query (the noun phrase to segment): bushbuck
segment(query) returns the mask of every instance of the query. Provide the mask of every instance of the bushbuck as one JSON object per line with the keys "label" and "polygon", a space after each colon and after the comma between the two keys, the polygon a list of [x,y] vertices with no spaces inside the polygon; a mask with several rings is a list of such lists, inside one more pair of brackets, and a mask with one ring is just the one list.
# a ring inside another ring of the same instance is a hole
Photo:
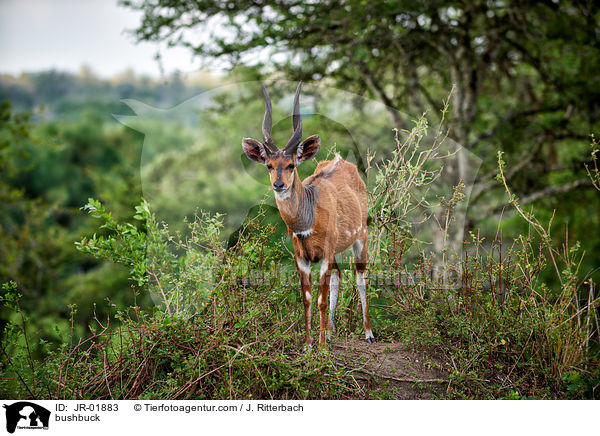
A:
{"label": "bushbuck", "polygon": [[[263,84],[266,108],[262,126],[263,142],[248,137],[242,140],[243,150],[248,159],[266,166],[268,170],[278,209],[292,239],[297,270],[300,278],[305,318],[305,347],[310,347],[312,343],[310,332],[312,295],[311,284],[311,262],[320,262],[320,278],[318,304],[320,317],[319,328],[319,344],[324,346],[335,330],[335,316],[341,276],[341,272],[334,255],[351,247],[354,255],[358,289],[360,296],[366,341],[372,343],[374,339],[370,324],[366,294],[365,272],[367,265],[367,206],[366,187],[355,165],[346,161],[336,154],[333,160],[320,162],[312,175],[301,181],[297,172],[297,165],[314,157],[320,149],[320,137],[314,134],[302,141],[302,123],[299,104],[301,81],[295,93],[292,121],[294,133],[283,149],[279,149],[271,138],[272,122],[272,109],[269,95]],[[329,318],[327,321],[327,303],[328,293],[330,306]]]}

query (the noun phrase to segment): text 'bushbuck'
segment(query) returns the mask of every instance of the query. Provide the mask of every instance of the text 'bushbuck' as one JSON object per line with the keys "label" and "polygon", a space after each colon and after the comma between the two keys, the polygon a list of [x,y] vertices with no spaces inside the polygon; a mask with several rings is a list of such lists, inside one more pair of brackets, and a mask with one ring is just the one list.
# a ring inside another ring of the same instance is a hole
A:
{"label": "text 'bushbuck'", "polygon": [[[327,338],[335,331],[334,318],[337,303],[341,273],[334,254],[342,252],[351,246],[354,254],[357,278],[357,285],[360,295],[366,340],[370,343],[374,342],[369,319],[366,291],[365,273],[367,264],[367,208],[366,187],[355,165],[344,160],[337,153],[333,160],[320,162],[312,175],[301,181],[295,167],[316,155],[320,147],[320,136],[314,135],[302,141],[302,123],[299,106],[300,82],[295,93],[293,116],[293,134],[284,149],[279,149],[271,138],[272,114],[270,98],[264,85],[263,90],[266,101],[266,109],[262,127],[263,143],[247,137],[242,140],[244,153],[252,161],[265,165],[268,169],[278,209],[292,239],[296,263],[301,285],[305,319],[305,347],[313,343],[310,335],[312,295],[311,284],[311,262],[321,262],[318,302],[320,318],[320,328],[319,345],[325,345]],[[328,293],[330,305],[329,319],[327,324],[327,303]]]}

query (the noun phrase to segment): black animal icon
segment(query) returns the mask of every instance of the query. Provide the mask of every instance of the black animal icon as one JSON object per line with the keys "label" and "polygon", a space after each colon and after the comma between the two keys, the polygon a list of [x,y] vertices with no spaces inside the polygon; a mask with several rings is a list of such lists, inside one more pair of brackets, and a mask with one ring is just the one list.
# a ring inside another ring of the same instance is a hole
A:
{"label": "black animal icon", "polygon": [[40,420],[43,427],[48,428],[50,416],[50,411],[41,406],[30,402],[23,401],[3,406],[6,410],[6,426],[8,433],[13,434],[20,420],[25,420],[21,425],[25,426],[36,427],[40,425],[39,422]]}

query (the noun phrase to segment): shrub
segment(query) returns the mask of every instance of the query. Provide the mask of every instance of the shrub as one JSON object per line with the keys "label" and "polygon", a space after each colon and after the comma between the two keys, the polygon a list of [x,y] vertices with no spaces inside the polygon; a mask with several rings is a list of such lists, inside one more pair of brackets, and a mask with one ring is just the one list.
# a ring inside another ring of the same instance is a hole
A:
{"label": "shrub", "polygon": [[[16,315],[6,328],[2,359],[2,391],[6,397],[89,399],[173,398],[233,399],[250,398],[296,399],[377,397],[380,393],[362,390],[348,368],[327,351],[301,352],[301,307],[296,276],[284,241],[276,237],[275,227],[268,222],[264,205],[246,222],[229,248],[221,236],[222,216],[199,213],[187,223],[188,233],[172,233],[166,225],[157,222],[145,201],[136,207],[135,222],[118,223],[99,201],[91,199],[84,209],[101,221],[100,234],[76,243],[79,251],[127,266],[135,293],[150,292],[157,306],[145,311],[136,305],[128,308],[113,307],[114,316],[102,320],[95,316],[87,337],[75,337],[72,306],[70,332],[61,332],[63,343],[51,349],[46,344],[31,341],[15,284],[5,284],[3,301]],[[396,135],[396,150],[374,168],[371,155],[367,177],[371,182],[370,248],[371,268],[368,283],[374,328],[380,341],[400,340],[411,346],[444,354],[453,367],[446,394],[450,398],[598,398],[598,298],[592,277],[578,270],[583,255],[578,244],[555,247],[551,237],[552,222],[543,225],[533,214],[522,209],[503,175],[505,164],[499,154],[499,181],[503,183],[516,213],[530,225],[530,233],[509,239],[502,236],[501,223],[494,238],[489,241],[472,230],[459,250],[447,235],[464,198],[465,184],[461,180],[444,196],[432,192],[437,201],[427,197],[429,188],[441,173],[429,160],[440,159],[439,147],[444,138],[439,129],[431,141],[426,140],[428,128],[422,118],[402,143]],[[359,328],[356,293],[342,291],[337,335],[351,335]],[[426,219],[434,221],[434,235],[441,244],[440,251],[431,251],[414,230],[416,208],[424,209]],[[43,365],[31,356],[41,351],[47,356]],[[545,280],[549,272],[556,274],[555,282]]]}

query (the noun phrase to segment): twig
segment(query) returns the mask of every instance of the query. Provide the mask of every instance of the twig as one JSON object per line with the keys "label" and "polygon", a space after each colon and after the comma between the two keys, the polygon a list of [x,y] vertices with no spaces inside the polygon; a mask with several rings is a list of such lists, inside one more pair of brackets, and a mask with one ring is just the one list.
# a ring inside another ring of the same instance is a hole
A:
{"label": "twig", "polygon": [[106,369],[106,351],[103,352],[104,368],[104,379],[111,399],[114,399],[109,385],[108,380]]}
{"label": "twig", "polygon": [[[361,370],[361,372],[365,373],[372,376],[401,382],[420,383],[445,383],[449,381],[445,379],[436,378],[426,379],[404,378],[395,377],[376,373],[366,370]],[[488,380],[482,380],[480,381],[490,381]]]}
{"label": "twig", "polygon": [[35,397],[28,385],[17,370],[17,369],[13,363],[4,346],[2,346],[2,350],[7,358],[7,362],[15,369],[15,372],[19,378],[21,382],[25,387],[29,393],[32,399],[33,398]]}

